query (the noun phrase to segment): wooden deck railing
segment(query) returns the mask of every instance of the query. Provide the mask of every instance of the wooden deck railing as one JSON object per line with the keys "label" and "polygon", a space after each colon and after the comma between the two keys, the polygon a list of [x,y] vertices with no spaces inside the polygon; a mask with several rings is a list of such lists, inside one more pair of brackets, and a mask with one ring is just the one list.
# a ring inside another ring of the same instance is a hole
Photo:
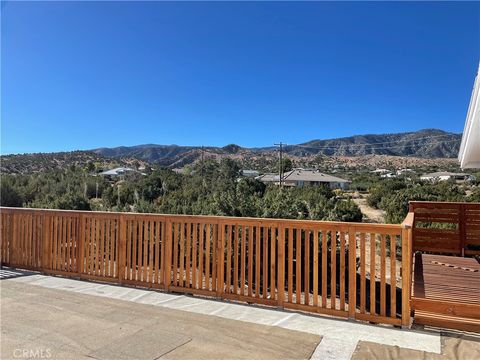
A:
{"label": "wooden deck railing", "polygon": [[411,230],[409,225],[393,225],[226,217],[90,212],[9,208],[1,208],[1,245],[0,252],[2,264],[54,274],[216,297],[381,323],[408,326],[410,322],[411,246]]}
{"label": "wooden deck railing", "polygon": [[463,256],[468,255],[480,255],[480,203],[442,202],[427,202],[411,201],[409,211],[414,214],[413,229],[413,252],[418,251],[442,254],[451,254]]}

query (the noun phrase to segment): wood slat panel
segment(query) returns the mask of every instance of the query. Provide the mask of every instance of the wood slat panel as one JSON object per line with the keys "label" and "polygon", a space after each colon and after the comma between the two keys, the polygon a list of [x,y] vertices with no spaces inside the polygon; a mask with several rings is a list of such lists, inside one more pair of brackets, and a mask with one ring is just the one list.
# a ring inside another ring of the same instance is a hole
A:
{"label": "wood slat panel", "polygon": [[337,241],[337,232],[336,230],[332,230],[331,235],[332,233],[331,242],[331,294],[330,298],[331,302],[331,309],[336,309],[336,305],[337,283],[336,277],[337,267],[336,263],[337,263],[336,259]]}
{"label": "wood slat panel", "polygon": [[318,273],[318,268],[319,264],[318,259],[318,249],[319,244],[318,231],[316,230],[314,231],[313,246],[313,306],[318,306],[318,286],[319,282]]}
{"label": "wood slat panel", "polygon": [[253,227],[249,225],[248,230],[248,295],[249,297],[253,297],[253,274],[254,268],[253,257],[254,253],[253,238]]}
{"label": "wood slat panel", "polygon": [[241,229],[241,264],[240,269],[241,267],[240,278],[240,295],[245,295],[245,291],[246,267],[246,228],[244,225]]}
{"label": "wood slat panel", "polygon": [[[92,279],[100,278],[137,286],[158,287],[164,284],[171,290],[203,295],[215,292],[218,297],[228,295],[233,299],[277,306],[292,305],[298,310],[313,312],[327,312],[341,316],[355,317],[355,303],[350,296],[355,286],[349,287],[348,308],[347,312],[347,282],[350,286],[355,278],[355,246],[351,246],[351,239],[357,231],[360,241],[360,289],[359,310],[367,316],[366,257],[365,231],[380,235],[400,234],[401,228],[397,226],[362,224],[351,225],[329,222],[276,221],[269,219],[250,219],[142,214],[91,213],[55,211],[50,214],[52,221],[51,231],[35,217],[35,212],[21,212],[16,220],[13,245],[18,249],[14,254],[17,262],[34,267],[40,257],[51,260],[52,271],[63,274],[81,271],[82,276]],[[386,265],[385,249],[379,253],[381,271],[380,278],[386,280]],[[46,241],[47,247],[40,249],[38,237],[50,231],[50,241]],[[389,278],[396,272],[391,258],[388,262]],[[388,307],[392,307],[394,291],[383,294],[390,297]],[[390,317],[398,322],[395,310],[389,310]],[[374,314],[371,321],[378,321],[384,317]],[[3,240],[0,256],[6,252]],[[7,232],[2,222],[0,234]],[[380,281],[382,290],[387,283]],[[78,269],[78,262],[86,264]],[[384,313],[381,304],[379,313]],[[82,239],[80,249],[78,237]],[[348,268],[346,257],[349,253]]]}
{"label": "wood slat panel", "polygon": [[376,272],[375,266],[376,256],[376,238],[375,234],[371,233],[370,234],[370,276],[370,314],[372,315],[376,314],[376,307],[375,303],[376,299],[376,280],[375,276]]}
{"label": "wood slat panel", "polygon": [[255,294],[256,298],[260,298],[261,294],[261,229],[260,225],[255,227],[256,243],[256,249],[255,260],[256,258],[255,273],[256,279]]}

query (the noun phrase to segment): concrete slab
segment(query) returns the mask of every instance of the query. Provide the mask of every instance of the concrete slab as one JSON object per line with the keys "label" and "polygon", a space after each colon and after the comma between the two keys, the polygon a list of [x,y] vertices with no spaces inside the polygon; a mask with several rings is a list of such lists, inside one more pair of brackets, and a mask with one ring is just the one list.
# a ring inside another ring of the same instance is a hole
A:
{"label": "concrete slab", "polygon": [[[198,314],[205,314],[223,318],[242,321],[257,324],[268,325],[320,336],[324,338],[313,356],[317,358],[342,358],[349,359],[359,341],[366,341],[427,352],[440,354],[441,350],[440,334],[436,333],[396,329],[391,327],[370,325],[364,323],[278,310],[255,306],[224,302],[182,295],[164,293],[150,290],[129,288],[55,277],[37,275],[12,277],[4,281],[18,282],[55,289],[133,302]],[[194,342],[187,346],[196,346]]]}
{"label": "concrete slab", "polygon": [[[261,354],[264,359],[309,359],[322,337],[293,331],[172,309],[163,306],[142,304],[130,301],[125,301],[98,295],[91,295],[41,286],[33,286],[24,281],[20,282],[1,280],[0,284],[1,296],[1,359],[30,358],[71,359],[93,358],[100,359],[156,359],[160,357],[189,359],[254,358]],[[151,297],[147,293],[142,299]]]}

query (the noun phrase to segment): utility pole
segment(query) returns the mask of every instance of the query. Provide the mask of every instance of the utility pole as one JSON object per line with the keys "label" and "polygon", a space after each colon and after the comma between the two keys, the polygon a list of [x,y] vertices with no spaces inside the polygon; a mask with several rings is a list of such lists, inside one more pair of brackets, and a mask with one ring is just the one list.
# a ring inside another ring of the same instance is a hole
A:
{"label": "utility pole", "polygon": [[[205,188],[204,169],[204,147],[202,144],[201,149],[201,174],[202,182],[201,186],[204,191],[202,192],[205,192]],[[203,200],[205,198],[201,197],[202,201],[202,215],[204,215],[204,206],[205,204]]]}
{"label": "utility pole", "polygon": [[284,145],[281,141],[280,143],[276,143],[273,145],[278,146],[279,146],[279,185],[281,189],[283,186],[282,181],[283,175],[282,156],[283,145]]}
{"label": "utility pole", "polygon": [[202,183],[203,185],[204,177],[204,146],[201,146],[201,169]]}

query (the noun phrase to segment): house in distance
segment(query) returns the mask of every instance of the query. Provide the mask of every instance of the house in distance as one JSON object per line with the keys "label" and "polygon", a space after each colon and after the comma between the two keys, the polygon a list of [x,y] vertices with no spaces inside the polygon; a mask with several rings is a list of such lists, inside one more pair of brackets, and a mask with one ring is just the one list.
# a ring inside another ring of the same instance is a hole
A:
{"label": "house in distance", "polygon": [[97,175],[103,176],[109,179],[114,179],[123,178],[129,175],[147,175],[135,169],[126,167],[118,167],[113,169],[112,169],[101,172]]}
{"label": "house in distance", "polygon": [[475,176],[465,173],[440,172],[435,172],[433,173],[425,174],[420,177],[421,180],[428,181],[441,181],[454,180],[458,182],[471,181],[476,181]]}
{"label": "house in distance", "polygon": [[[316,186],[322,186],[326,185],[332,189],[337,189],[348,190],[350,182],[349,180],[344,179],[320,172],[319,170],[297,168],[285,173],[282,179],[282,184],[285,186],[297,187]],[[272,184],[279,185],[280,183],[278,174],[265,174],[257,177],[256,179],[266,184]]]}

